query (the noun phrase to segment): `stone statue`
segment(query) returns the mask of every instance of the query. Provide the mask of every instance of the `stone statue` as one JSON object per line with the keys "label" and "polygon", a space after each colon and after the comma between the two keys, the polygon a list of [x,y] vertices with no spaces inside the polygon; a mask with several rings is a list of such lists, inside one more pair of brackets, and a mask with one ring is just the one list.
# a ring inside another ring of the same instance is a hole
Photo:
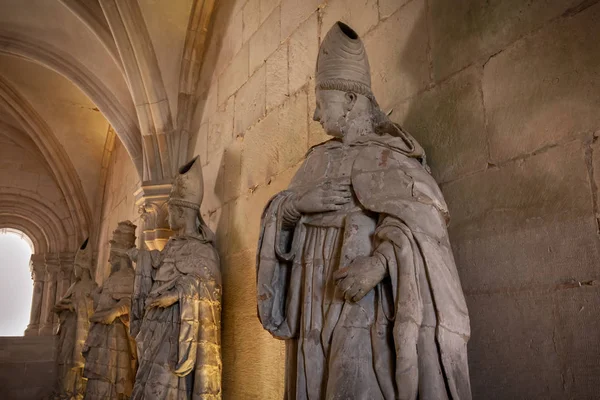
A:
{"label": "stone statue", "polygon": [[470,333],[469,317],[447,233],[448,210],[441,191],[429,172],[422,147],[398,125],[391,122],[379,107],[371,91],[370,68],[362,41],[350,27],[339,22],[332,27],[321,44],[317,61],[315,118],[333,139],[312,148],[287,190],[271,198],[263,213],[257,260],[257,293],[259,317],[264,328],[277,338],[286,340],[286,399],[378,399],[463,400],[471,398],[467,358],[467,343]]}
{"label": "stone statue", "polygon": [[180,168],[174,181],[168,202],[169,225],[176,234],[171,237],[162,251],[133,250],[129,253],[137,264],[132,309],[131,334],[135,338],[138,348],[139,366],[131,399],[221,399],[221,359],[220,336],[221,298],[221,277],[218,255],[213,244],[213,234],[205,224],[199,212],[203,194],[203,182],[200,161],[197,157]]}
{"label": "stone statue", "polygon": [[135,343],[129,333],[129,316],[131,308],[131,298],[133,291],[135,273],[126,251],[135,247],[135,232],[136,226],[129,221],[119,222],[117,229],[113,233],[113,238],[110,242],[110,250],[109,261],[111,268],[110,276],[96,292],[94,296],[95,312],[90,318],[91,326],[83,352],[85,359],[84,377],[88,379],[85,394],[85,400],[104,399],[129,399],[132,393],[137,363]]}
{"label": "stone statue", "polygon": [[75,282],[70,286],[64,296],[55,304],[54,311],[59,315],[57,364],[58,362],[58,389],[57,398],[72,399],[82,399],[85,392],[85,380],[83,376],[84,360],[82,352],[88,333],[90,325],[89,319],[93,311],[92,293],[97,286],[92,277],[92,251],[87,238],[76,253],[74,265]]}

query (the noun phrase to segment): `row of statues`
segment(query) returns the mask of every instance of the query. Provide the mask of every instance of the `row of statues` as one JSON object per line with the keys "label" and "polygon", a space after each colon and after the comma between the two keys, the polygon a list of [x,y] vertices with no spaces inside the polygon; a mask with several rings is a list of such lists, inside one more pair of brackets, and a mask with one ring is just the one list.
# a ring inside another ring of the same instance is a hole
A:
{"label": "row of statues", "polygon": [[58,333],[58,398],[81,398],[85,395],[85,399],[127,399],[131,396],[137,363],[136,348],[129,331],[131,300],[134,283],[134,270],[127,251],[135,246],[135,225],[128,221],[119,223],[110,242],[109,262],[111,266],[111,274],[101,287],[97,286],[92,278],[92,260],[91,247],[86,240],[76,254],[74,267],[75,281],[55,307],[55,311],[59,314],[60,323]]}
{"label": "row of statues", "polygon": [[[91,251],[87,239],[76,254],[74,267],[75,281],[55,307],[55,311],[59,314],[58,389],[56,397],[68,399],[217,399],[221,397],[221,351],[220,346],[221,282],[219,259],[213,243],[214,235],[203,221],[199,212],[203,194],[202,172],[199,160],[195,158],[180,169],[173,185],[168,204],[170,227],[175,233],[162,251],[137,250],[135,246],[135,225],[128,221],[120,222],[110,242],[109,262],[112,272],[100,288],[93,282]],[[136,263],[135,271],[131,261]]]}
{"label": "row of statues", "polygon": [[[371,90],[370,68],[362,41],[350,27],[338,21],[321,42],[317,63],[315,119],[333,139],[312,148],[287,190],[277,194],[266,205],[261,222],[257,256],[257,303],[259,322],[276,338],[286,340],[285,399],[348,399],[464,400],[471,398],[466,347],[470,333],[468,313],[446,229],[448,210],[441,191],[429,172],[423,147],[381,110]],[[219,258],[214,245],[214,236],[199,213],[204,190],[200,163],[197,157],[179,169],[168,201],[169,223],[174,233],[162,251],[135,249],[135,226],[128,221],[119,223],[110,245],[111,274],[99,289],[91,277],[91,254],[86,240],[75,258],[76,281],[55,307],[60,316],[60,383],[65,395],[95,399],[221,399],[221,280]]]}

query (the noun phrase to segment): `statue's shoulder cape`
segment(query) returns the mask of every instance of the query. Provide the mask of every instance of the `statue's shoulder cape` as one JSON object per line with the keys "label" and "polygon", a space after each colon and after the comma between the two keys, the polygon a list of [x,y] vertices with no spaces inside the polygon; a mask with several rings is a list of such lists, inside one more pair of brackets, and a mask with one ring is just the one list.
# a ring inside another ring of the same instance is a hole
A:
{"label": "statue's shoulder cape", "polygon": [[211,243],[196,237],[188,237],[179,240],[186,240],[181,246],[175,257],[175,265],[178,271],[184,274],[189,274],[205,278],[207,271],[219,285],[221,281],[220,276],[219,257],[215,248]]}
{"label": "statue's shoulder cape", "polygon": [[[445,226],[449,218],[448,209],[439,186],[430,174],[424,160],[424,152],[408,152],[390,144],[391,140],[366,140],[358,145],[363,147],[354,162],[351,175],[353,188],[358,199],[365,208],[375,212],[389,214],[404,220],[406,217],[408,225],[423,231],[435,237],[445,234]],[[416,213],[417,209],[422,210],[430,209],[434,212]],[[420,221],[415,220],[417,214]]]}
{"label": "statue's shoulder cape", "polygon": [[130,267],[122,267],[120,270],[110,275],[107,281],[104,285],[104,287],[109,289],[112,297],[117,300],[130,297],[133,290],[134,285],[135,271]]}

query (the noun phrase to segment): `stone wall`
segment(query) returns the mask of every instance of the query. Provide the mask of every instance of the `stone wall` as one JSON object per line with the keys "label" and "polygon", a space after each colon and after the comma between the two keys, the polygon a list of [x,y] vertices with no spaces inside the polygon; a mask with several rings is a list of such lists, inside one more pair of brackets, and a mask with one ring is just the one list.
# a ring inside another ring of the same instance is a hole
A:
{"label": "stone wall", "polygon": [[202,213],[217,233],[224,279],[223,328],[224,397],[232,399],[282,399],[285,346],[262,330],[255,314],[255,256],[261,211],[269,197],[286,187],[309,147],[326,139],[319,125],[311,121],[314,108],[314,68],[319,42],[336,19],[347,22],[363,37],[372,66],[373,89],[380,103],[425,146],[435,176],[441,184],[452,213],[450,235],[471,314],[473,332],[469,352],[474,398],[501,399],[593,398],[600,383],[600,325],[598,281],[600,256],[597,195],[600,161],[596,134],[600,126],[600,48],[597,44],[600,8],[597,0],[465,1],[431,0],[232,0],[219,2],[202,71],[203,98],[199,108],[199,128],[189,148],[203,159],[206,193]]}
{"label": "stone wall", "polygon": [[2,392],[1,397],[6,400],[19,400],[46,399],[53,393],[56,377],[56,341],[54,336],[29,336],[25,337],[0,337],[0,387]]}
{"label": "stone wall", "polygon": [[128,220],[139,226],[135,233],[139,238],[141,230],[139,214],[135,204],[134,193],[141,184],[135,167],[121,142],[113,134],[112,139],[107,142],[103,164],[103,168],[106,172],[106,182],[103,197],[104,197],[97,245],[95,249],[98,253],[96,272],[96,281],[100,284],[110,275],[110,267],[108,263],[109,249],[109,241],[112,237],[112,233],[117,227],[118,222]]}

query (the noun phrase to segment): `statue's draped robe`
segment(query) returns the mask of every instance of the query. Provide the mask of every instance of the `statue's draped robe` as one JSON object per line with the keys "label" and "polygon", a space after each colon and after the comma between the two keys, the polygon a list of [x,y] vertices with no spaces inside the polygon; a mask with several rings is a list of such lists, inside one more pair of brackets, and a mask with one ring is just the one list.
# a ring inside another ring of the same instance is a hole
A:
{"label": "statue's draped robe", "polygon": [[59,396],[69,398],[82,398],[85,390],[85,382],[83,378],[84,359],[82,353],[90,325],[89,319],[93,312],[93,301],[91,295],[92,291],[96,288],[96,284],[91,280],[87,281],[78,280],[69,287],[63,298],[58,303],[71,302],[74,311],[64,310],[58,313],[60,322],[58,332],[58,351],[57,356],[58,372],[57,370]]}
{"label": "statue's draped robe", "polygon": [[110,324],[92,323],[84,350],[86,362],[84,370],[84,376],[87,380],[85,400],[104,399],[129,399],[132,392],[136,366],[135,343],[129,334],[129,310],[131,306],[131,295],[133,291],[134,272],[132,268],[122,267],[121,269],[111,274],[96,297],[96,312],[108,311],[118,308],[127,310],[124,314],[118,317]]}
{"label": "statue's draped robe", "polygon": [[[286,399],[418,399],[423,400],[470,399],[466,344],[470,333],[468,314],[446,230],[447,209],[440,190],[428,172],[421,147],[398,127],[401,137],[387,135],[367,137],[347,147],[336,139],[314,147],[297,173],[288,190],[276,195],[267,206],[263,214],[257,261],[258,312],[263,326],[277,338],[286,339]],[[357,303],[344,300],[332,277],[333,273],[351,258],[375,255],[386,264],[388,276]],[[294,192],[300,192],[327,181],[352,182],[353,201],[340,211],[305,215],[298,221],[291,220],[288,199]]]}
{"label": "statue's draped robe", "polygon": [[[189,399],[200,400],[221,398],[220,320],[221,316],[221,280],[218,255],[212,244],[198,237],[172,237],[161,253],[140,251],[137,264],[135,288],[132,307],[132,334],[135,338],[138,348],[139,367],[136,376],[132,399]],[[154,298],[170,290],[176,290],[179,300],[171,306],[164,308],[155,307],[143,312],[144,306]]]}

